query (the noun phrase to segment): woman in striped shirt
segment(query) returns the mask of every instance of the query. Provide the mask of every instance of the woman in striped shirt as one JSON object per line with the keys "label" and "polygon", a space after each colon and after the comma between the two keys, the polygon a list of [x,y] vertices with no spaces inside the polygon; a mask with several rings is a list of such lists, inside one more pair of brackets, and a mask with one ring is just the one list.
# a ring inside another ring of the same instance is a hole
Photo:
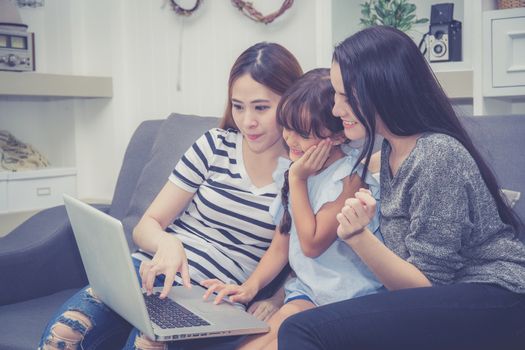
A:
{"label": "woman in striped shirt", "polygon": [[[213,277],[227,283],[243,283],[252,272],[271,242],[275,227],[268,208],[279,190],[272,178],[279,157],[288,155],[276,119],[276,109],[281,96],[290,85],[303,74],[297,59],[285,47],[272,43],[259,43],[249,48],[241,54],[232,67],[229,78],[227,106],[219,128],[209,130],[190,147],[175,167],[167,182],[145,213],[134,230],[133,237],[140,251],[133,255],[143,287],[150,294],[154,286],[163,286],[160,298],[166,297],[179,274],[185,287]],[[80,341],[85,349],[113,334],[116,328],[124,327],[122,319],[110,309],[97,307],[100,303],[86,288],[69,300],[63,310],[68,310],[50,322],[41,342],[43,349],[55,349],[66,344],[66,349],[77,349]],[[151,341],[135,330],[130,335],[126,348],[166,349],[169,344]],[[263,319],[269,317],[264,308],[250,310]]]}

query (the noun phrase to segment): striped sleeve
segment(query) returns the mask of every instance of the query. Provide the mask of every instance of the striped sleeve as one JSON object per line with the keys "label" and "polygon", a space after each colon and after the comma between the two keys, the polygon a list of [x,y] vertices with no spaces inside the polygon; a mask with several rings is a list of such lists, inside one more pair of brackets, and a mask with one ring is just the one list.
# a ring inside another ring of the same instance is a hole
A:
{"label": "striped sleeve", "polygon": [[181,188],[191,193],[195,193],[199,187],[206,179],[210,170],[210,166],[213,162],[213,158],[217,152],[217,136],[219,129],[213,129],[208,131],[197,140],[185,153],[176,165],[169,178],[169,180]]}

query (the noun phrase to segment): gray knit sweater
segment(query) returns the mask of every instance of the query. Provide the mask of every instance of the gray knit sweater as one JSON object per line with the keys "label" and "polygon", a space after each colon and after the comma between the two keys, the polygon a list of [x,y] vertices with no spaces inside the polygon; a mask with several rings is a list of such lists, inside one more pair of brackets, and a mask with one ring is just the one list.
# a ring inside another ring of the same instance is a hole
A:
{"label": "gray knit sweater", "polygon": [[419,138],[414,149],[401,166],[396,175],[392,177],[388,161],[391,149],[386,139],[382,146],[381,187],[381,230],[386,245],[398,255],[420,269],[433,284],[438,285],[466,282],[476,282],[493,283],[518,293],[525,293],[525,245],[515,237],[513,229],[501,221],[494,201],[482,178],[476,163],[467,150],[455,139],[446,135],[428,133]]}

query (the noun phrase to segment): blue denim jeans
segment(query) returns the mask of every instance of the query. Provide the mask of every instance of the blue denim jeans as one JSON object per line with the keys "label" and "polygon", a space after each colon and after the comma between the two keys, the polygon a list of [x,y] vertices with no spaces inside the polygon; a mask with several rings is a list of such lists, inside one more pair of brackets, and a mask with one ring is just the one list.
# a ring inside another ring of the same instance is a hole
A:
{"label": "blue denim jeans", "polygon": [[[116,313],[93,295],[88,285],[71,297],[55,314],[46,327],[39,344],[39,349],[43,347],[45,343],[54,344],[56,348],[63,349],[68,349],[66,341],[57,339],[52,336],[52,329],[58,322],[69,326],[83,335],[82,340],[76,348],[86,350],[95,350],[101,347],[115,349],[115,345],[111,343],[111,340],[118,336],[121,340],[127,334],[129,334],[125,349],[136,349],[135,344],[135,339],[140,333],[137,329],[133,329],[133,327]],[[225,337],[218,338],[166,343],[166,349],[174,350],[199,349],[233,349],[238,341],[240,337]],[[83,323],[63,315],[68,311],[77,311],[88,317],[91,322],[91,326],[87,327]],[[164,277],[162,274],[155,279],[154,286],[162,286],[164,282]],[[140,261],[133,258],[133,261],[140,284],[141,283],[139,273]]]}

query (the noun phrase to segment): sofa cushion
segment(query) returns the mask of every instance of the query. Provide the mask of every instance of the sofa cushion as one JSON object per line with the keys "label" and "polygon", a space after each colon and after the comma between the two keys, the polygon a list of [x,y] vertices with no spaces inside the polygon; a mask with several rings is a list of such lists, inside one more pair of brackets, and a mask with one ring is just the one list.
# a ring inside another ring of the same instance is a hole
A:
{"label": "sofa cushion", "polygon": [[128,243],[133,251],[134,245],[131,238],[131,232],[155,197],[167,181],[169,176],[175,165],[184,153],[203,133],[219,124],[219,119],[214,117],[204,117],[184,115],[173,113],[163,122],[154,142],[149,155],[149,159],[142,170],[134,191],[126,214],[122,221],[128,238]]}
{"label": "sofa cushion", "polygon": [[501,189],[501,191],[505,197],[506,200],[508,204],[511,208],[513,208],[521,197],[521,192],[514,191],[506,189]]}
{"label": "sofa cushion", "polygon": [[29,349],[36,349],[39,340],[45,327],[52,316],[64,302],[78,290],[77,288],[64,290],[55,294],[19,303],[6,305],[0,307],[0,327],[2,334],[0,338],[0,349],[22,350]]}
{"label": "sofa cushion", "polygon": [[[491,168],[494,172],[502,189],[520,192],[525,192],[525,183],[522,176],[525,172],[525,152],[522,151],[525,147],[525,118],[521,115],[507,115],[505,116],[485,116],[463,117],[462,121],[465,126],[475,145]],[[523,222],[525,222],[525,201],[520,200],[515,203],[514,209]]]}

